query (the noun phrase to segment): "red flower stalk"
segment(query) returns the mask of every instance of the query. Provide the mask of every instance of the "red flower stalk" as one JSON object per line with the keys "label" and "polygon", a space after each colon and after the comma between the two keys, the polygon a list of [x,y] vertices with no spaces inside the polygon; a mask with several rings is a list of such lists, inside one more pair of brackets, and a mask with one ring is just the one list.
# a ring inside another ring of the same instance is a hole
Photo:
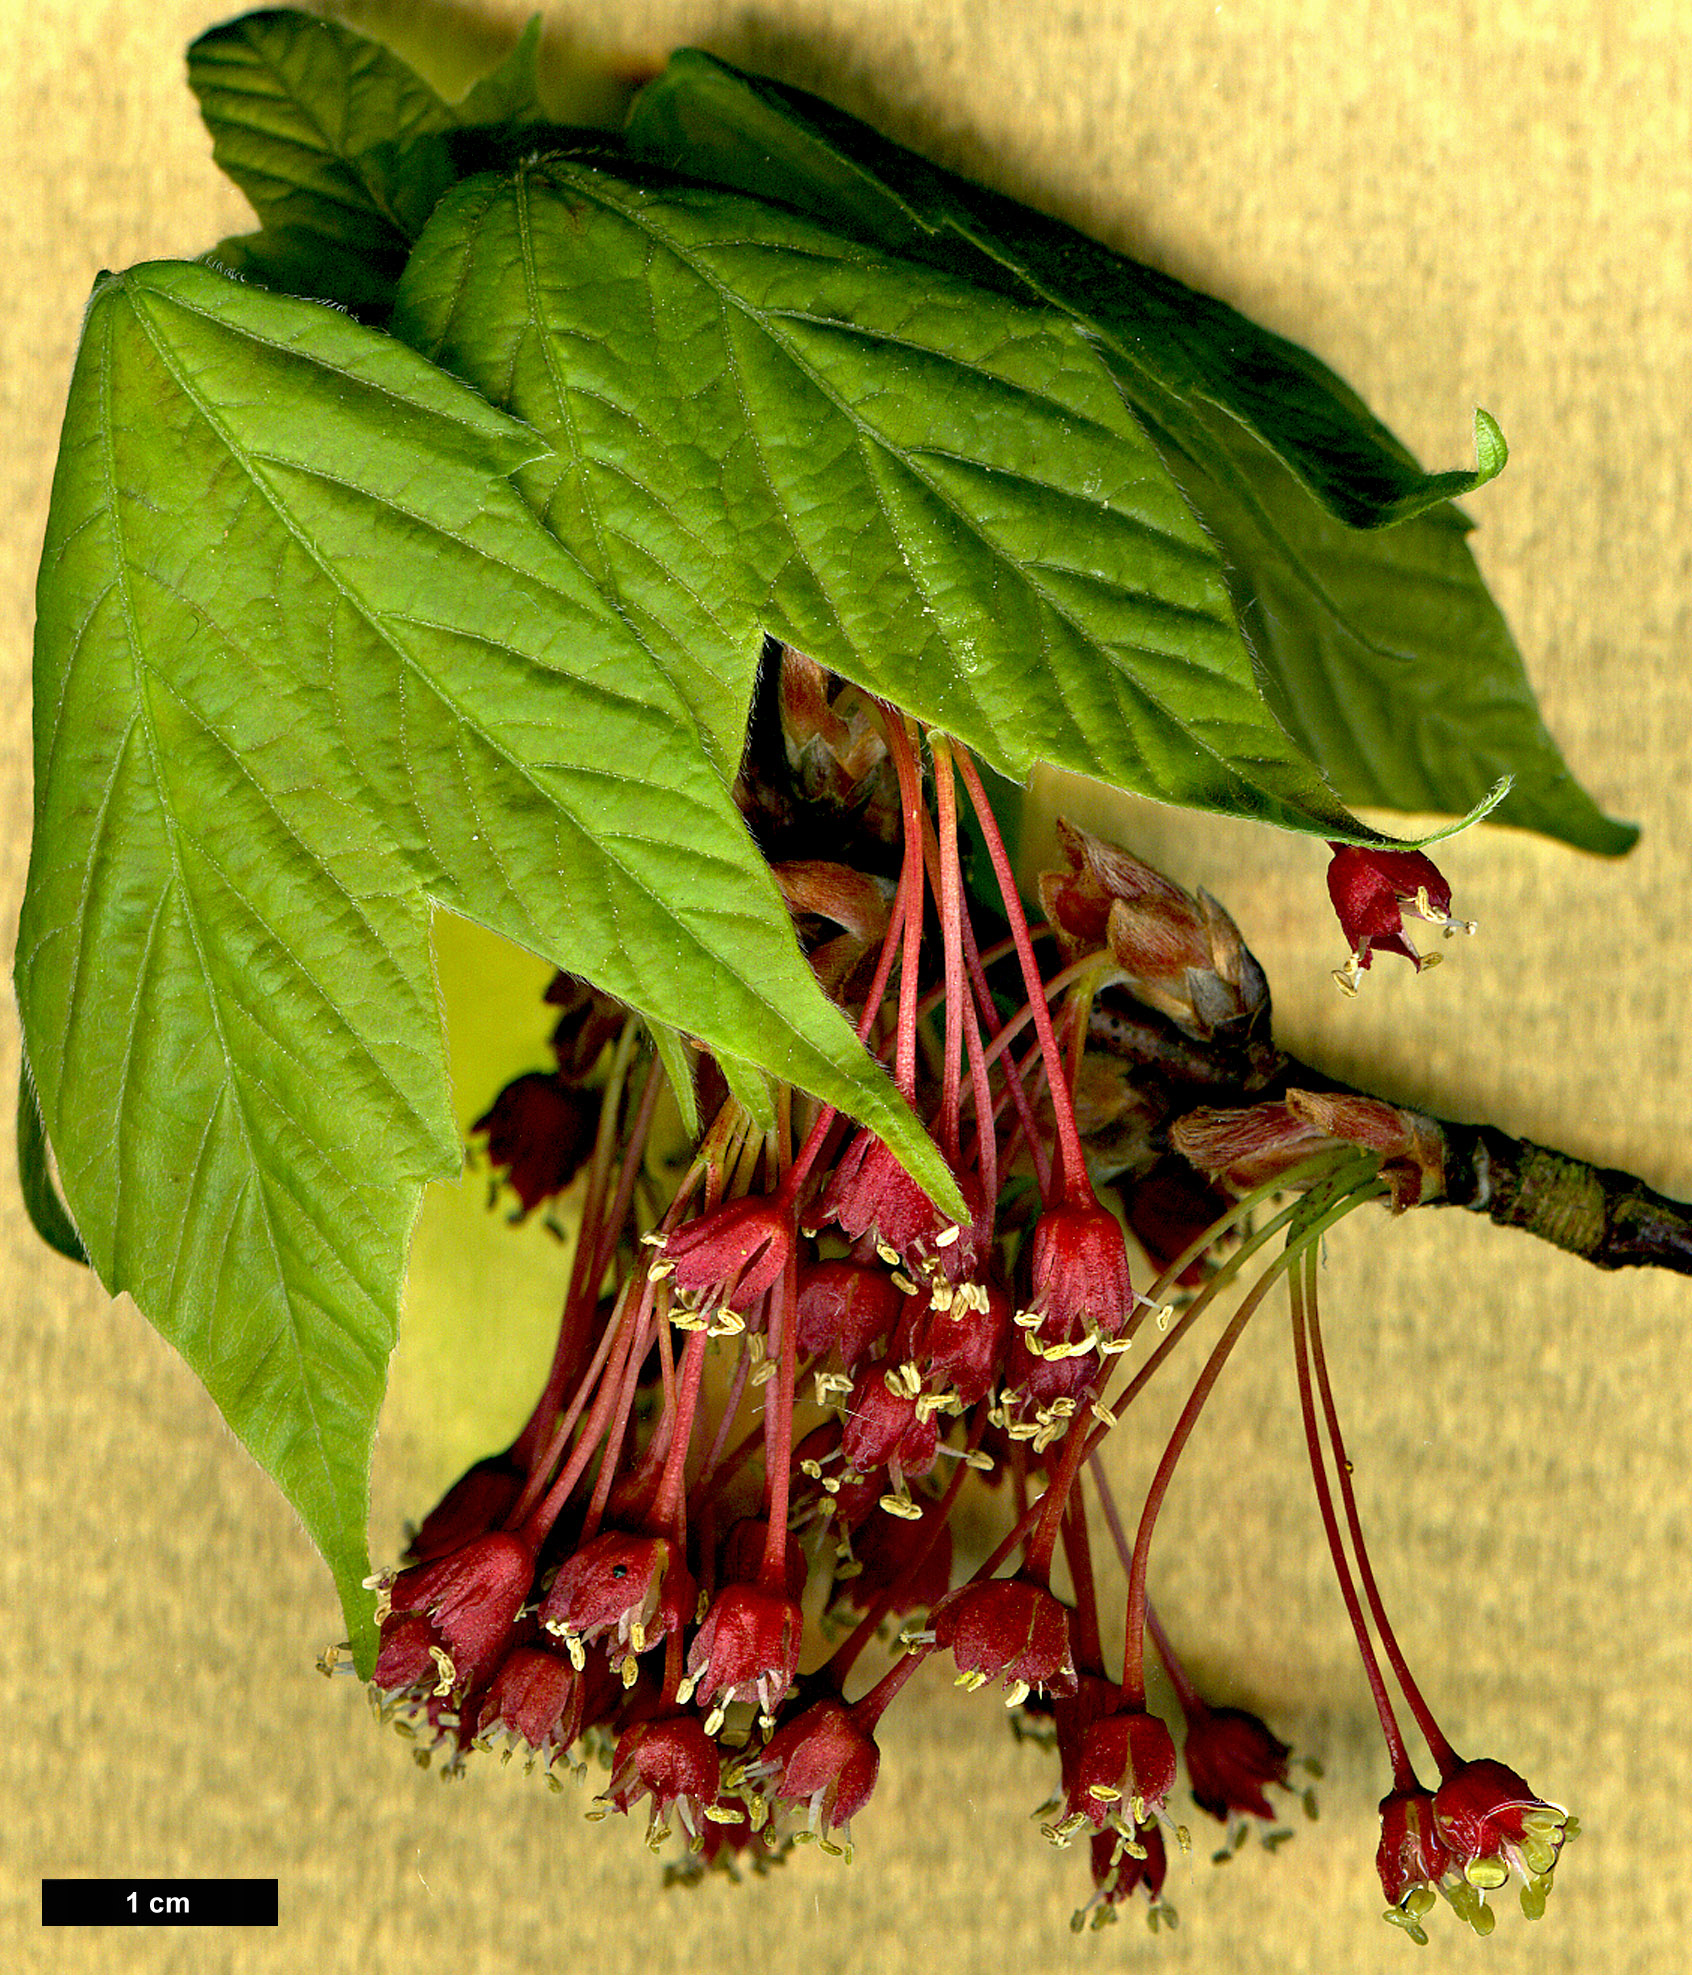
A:
{"label": "red flower stalk", "polygon": [[485,1683],[509,1646],[516,1618],[533,1588],[535,1553],[519,1538],[503,1531],[480,1537],[447,1556],[404,1570],[385,1588],[388,1608],[383,1625],[383,1646],[396,1634],[389,1671],[415,1663],[416,1626],[406,1626],[403,1636],[411,1645],[400,1645],[400,1621],[423,1619],[431,1629],[427,1650],[438,1672],[437,1687],[459,1693],[474,1692]]}
{"label": "red flower stalk", "polygon": [[1069,1613],[1046,1586],[1021,1577],[971,1583],[950,1594],[934,1610],[930,1626],[937,1648],[951,1651],[959,1671],[957,1684],[973,1690],[996,1678],[1008,1691],[1007,1705],[1019,1705],[1031,1689],[1064,1696],[1076,1693],[1077,1675],[1072,1652]]}
{"label": "red flower stalk", "polygon": [[697,1694],[707,1709],[707,1732],[716,1733],[728,1705],[737,1700],[756,1704],[762,1717],[769,1722],[797,1675],[804,1622],[798,1605],[783,1593],[751,1584],[731,1584],[718,1593],[688,1651],[687,1674],[678,1697],[685,1702]]}
{"label": "red flower stalk", "polygon": [[1333,855],[1326,879],[1333,905],[1352,950],[1345,967],[1334,974],[1345,993],[1356,994],[1359,973],[1372,965],[1372,948],[1408,957],[1418,970],[1436,963],[1438,955],[1421,955],[1404,933],[1405,912],[1440,927],[1448,938],[1458,930],[1473,934],[1475,922],[1458,920],[1451,915],[1451,887],[1429,858],[1417,851],[1395,851],[1331,844]]}

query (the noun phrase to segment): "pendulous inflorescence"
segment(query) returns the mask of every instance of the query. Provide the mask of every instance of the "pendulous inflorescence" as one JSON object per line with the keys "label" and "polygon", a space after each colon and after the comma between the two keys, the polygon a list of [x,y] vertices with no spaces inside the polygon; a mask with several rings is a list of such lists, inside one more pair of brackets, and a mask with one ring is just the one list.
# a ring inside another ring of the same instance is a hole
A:
{"label": "pendulous inflorescence", "polygon": [[[1298,1798],[1291,1748],[1252,1713],[1211,1704],[1196,1688],[1148,1595],[1153,1532],[1178,1459],[1243,1330],[1276,1291],[1285,1298],[1317,1504],[1385,1736],[1390,1773],[1378,1860],[1388,1919],[1418,1942],[1439,1899],[1483,1935],[1508,1884],[1537,1916],[1573,1821],[1498,1761],[1463,1761],[1444,1738],[1399,1649],[1368,1560],[1323,1348],[1316,1290],[1320,1238],[1369,1202],[1398,1211],[1440,1196],[1442,1138],[1431,1120],[1354,1092],[1296,1087],[1269,1036],[1269,987],[1227,912],[1087,832],[1059,824],[1060,863],[1037,882],[1043,922],[1029,923],[979,770],[956,744],[779,646],[736,791],[818,977],[927,1126],[957,1184],[961,1218],[932,1201],[873,1135],[788,1088],[774,1091],[766,1118],[696,1051],[698,1133],[676,1158],[664,1067],[640,1018],[579,980],[557,978],[556,1068],[510,1084],[476,1126],[524,1214],[569,1191],[577,1229],[550,1376],[513,1445],[469,1470],[423,1521],[403,1567],[379,1575],[376,1709],[447,1775],[495,1749],[552,1782],[596,1759],[607,1776],[590,1816],[641,1811],[652,1847],[675,1838],[673,1877],[767,1865],[805,1841],[850,1857],[854,1822],[874,1800],[882,1718],[928,1657],[948,1658],[963,1689],[994,1688],[1017,1726],[1057,1755],[1042,1831],[1060,1849],[1084,1839],[1093,1890],[1075,1925],[1101,1924],[1137,1898],[1155,1928],[1175,1920],[1165,1892],[1170,1852],[1192,1846],[1176,1810],[1177,1739],[1146,1699],[1148,1640],[1178,1698],[1188,1784],[1226,1859],[1253,1831],[1280,1842],[1279,1802]],[[1449,887],[1421,854],[1337,847],[1330,887],[1354,953],[1342,984],[1353,990],[1373,948],[1407,954],[1405,908],[1452,929]],[[1130,1529],[1098,1458],[1150,1381],[1184,1376],[1189,1394]],[[964,1554],[953,1519],[965,1489],[990,1491],[1004,1535],[987,1556]],[[1104,1542],[1128,1579],[1121,1660],[1107,1654],[1095,1555]],[[1422,1735],[1440,1780],[1430,1790],[1412,1767],[1398,1708]],[[1212,1310],[1227,1317],[1195,1370],[1195,1341]],[[1134,1286],[1129,1235],[1153,1274]]]}

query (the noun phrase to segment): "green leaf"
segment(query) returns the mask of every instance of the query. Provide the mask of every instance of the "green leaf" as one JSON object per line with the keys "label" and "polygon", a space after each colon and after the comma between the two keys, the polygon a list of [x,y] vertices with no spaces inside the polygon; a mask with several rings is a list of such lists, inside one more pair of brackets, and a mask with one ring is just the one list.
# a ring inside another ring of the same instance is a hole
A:
{"label": "green leaf", "polygon": [[20,1188],[31,1222],[40,1238],[63,1257],[86,1266],[89,1258],[53,1182],[46,1136],[38,1102],[26,1062],[20,1069],[16,1124],[17,1157]]}
{"label": "green leaf", "polygon": [[1464,540],[1470,525],[1455,507],[1438,508],[1382,533],[1361,536],[1337,523],[1307,497],[1277,459],[1238,425],[1227,440],[1229,477],[1213,476],[1176,442],[1150,427],[1183,491],[1224,554],[1242,627],[1262,665],[1265,690],[1278,716],[1348,801],[1414,811],[1467,812],[1505,777],[1513,784],[1492,812],[1495,821],[1545,833],[1592,852],[1614,856],[1631,848],[1639,831],[1607,817],[1577,783],[1542,721],[1517,648]]}
{"label": "green leaf", "polygon": [[274,291],[344,307],[359,319],[380,324],[391,310],[397,274],[361,252],[306,229],[279,226],[225,238],[201,258],[209,267]]}
{"label": "green leaf", "polygon": [[508,55],[494,71],[477,81],[453,109],[454,120],[461,126],[518,126],[547,123],[550,117],[541,99],[537,70],[537,58],[543,27],[542,15],[532,15]]}
{"label": "green leaf", "polygon": [[679,1032],[667,1025],[649,1019],[648,1025],[656,1051],[672,1090],[684,1132],[690,1139],[697,1137],[700,1127],[700,1116],[693,1061]]}
{"label": "green leaf", "polygon": [[536,67],[542,20],[536,15],[502,63],[453,105],[386,46],[335,22],[288,8],[246,15],[208,31],[189,47],[188,75],[213,141],[214,159],[246,194],[264,224],[257,233],[225,239],[208,259],[229,271],[281,292],[336,302],[367,321],[383,322],[411,245],[440,196],[459,178],[495,163],[493,137],[531,149],[538,136],[580,139],[582,133],[553,131],[539,95]]}
{"label": "green leaf", "polygon": [[433,899],[671,1024],[845,1109],[880,1133],[937,1200],[962,1208],[936,1149],[818,988],[797,947],[783,903],[685,709],[640,642],[511,490],[507,476],[544,450],[536,437],[400,345],[329,310],[230,281],[199,265],[163,263],[102,280],[91,304],[67,410],[38,592],[35,833],[15,969],[26,1047],[69,1209],[103,1284],[129,1293],[197,1371],[233,1428],[290,1497],[335,1573],[363,1671],[374,1653],[365,1546],[369,1454],[420,1186],[459,1167],[427,935]]}
{"label": "green leaf", "polygon": [[1380,527],[1476,489],[1503,467],[1504,455],[1494,422],[1477,420],[1478,469],[1428,475],[1350,387],[1310,352],[1258,326],[1229,306],[1113,252],[1066,225],[927,162],[815,96],[733,68],[697,49],[683,49],[635,101],[626,134],[630,151],[698,177],[792,205],[909,257],[925,258],[1025,300],[1043,299],[1091,325],[1152,392],[1237,419],[1253,431],[1336,517],[1355,527]]}
{"label": "green leaf", "polygon": [[729,770],[738,759],[757,654],[766,631],[958,738],[1017,780],[1041,759],[1168,801],[1331,835],[1378,841],[1345,811],[1267,709],[1239,634],[1219,557],[1092,348],[1070,323],[827,232],[798,215],[704,187],[635,184],[570,160],[548,160],[503,179],[473,179],[443,201],[406,269],[393,330],[543,434],[555,450],[518,476],[529,501],[659,656]]}
{"label": "green leaf", "polygon": [[418,139],[453,128],[454,113],[426,82],[383,46],[334,22],[286,9],[254,13],[209,30],[188,51],[188,77],[212,137],[214,159],[245,193],[264,224],[350,251],[393,276],[450,177],[441,174],[437,152],[415,150]]}
{"label": "green leaf", "polygon": [[1629,848],[1638,832],[1605,816],[1579,786],[1543,725],[1519,655],[1461,537],[1469,525],[1446,502],[1492,479],[1508,456],[1496,421],[1475,412],[1476,472],[1428,475],[1350,389],[1314,357],[1227,308],[1028,209],[930,165],[820,101],[687,49],[638,98],[627,135],[630,151],[804,208],[836,227],[1064,310],[1088,329],[1228,564],[1230,587],[1271,704],[1342,796],[1353,802],[1464,814],[1504,775],[1515,785],[1496,818],[1611,855]]}

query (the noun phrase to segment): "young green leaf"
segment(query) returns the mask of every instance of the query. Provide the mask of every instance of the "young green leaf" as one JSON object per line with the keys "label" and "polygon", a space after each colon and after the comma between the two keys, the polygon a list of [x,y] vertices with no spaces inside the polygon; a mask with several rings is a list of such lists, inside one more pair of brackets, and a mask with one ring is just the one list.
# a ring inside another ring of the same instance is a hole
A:
{"label": "young green leaf", "polygon": [[35,833],[15,969],[26,1047],[68,1205],[100,1280],[133,1298],[190,1361],[237,1432],[293,1501],[334,1570],[365,1671],[373,1650],[364,1545],[368,1463],[410,1227],[424,1181],[459,1168],[426,931],[431,898],[513,939],[654,1017],[861,1117],[954,1213],[963,1206],[933,1145],[815,984],[777,891],[685,709],[638,639],[512,491],[507,476],[544,449],[535,436],[399,344],[327,310],[230,281],[198,265],[162,263],[103,280],[92,303],[70,394],[38,594]]}
{"label": "young green leaf", "polygon": [[555,452],[518,476],[528,499],[656,652],[730,769],[738,757],[761,632],[789,640],[828,667],[954,735],[1019,780],[1042,758],[1159,799],[1335,836],[1367,838],[1268,711],[1238,632],[1219,557],[1090,345],[1069,322],[825,231],[799,215],[732,194],[667,182],[646,187],[565,159],[462,185],[437,210],[402,280],[393,331],[545,435]]}
{"label": "young green leaf", "polygon": [[813,212],[831,226],[1063,310],[1086,326],[1200,519],[1222,548],[1242,626],[1262,668],[1270,704],[1347,801],[1463,815],[1504,775],[1515,782],[1496,818],[1611,855],[1628,849],[1638,832],[1604,816],[1573,777],[1541,719],[1519,655],[1462,539],[1468,524],[1445,503],[1496,475],[1508,455],[1495,422],[1476,412],[1477,471],[1429,475],[1326,365],[1217,302],[1118,255],[1056,222],[932,166],[819,100],[685,49],[637,100],[626,138],[631,152]]}

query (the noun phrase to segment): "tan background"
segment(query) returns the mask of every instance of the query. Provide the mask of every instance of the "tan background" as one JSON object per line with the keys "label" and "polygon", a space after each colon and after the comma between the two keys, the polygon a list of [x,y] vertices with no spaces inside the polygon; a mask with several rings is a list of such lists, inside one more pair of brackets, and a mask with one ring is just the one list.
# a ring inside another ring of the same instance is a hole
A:
{"label": "tan background", "polygon": [[[1514,449],[1507,475],[1475,500],[1479,556],[1518,633],[1553,728],[1598,798],[1647,832],[1619,866],[1497,831],[1463,839],[1445,865],[1482,935],[1421,981],[1388,963],[1348,1005],[1326,980],[1341,954],[1313,844],[1142,809],[1122,827],[1144,851],[1229,901],[1275,983],[1282,1037],[1325,1065],[1456,1115],[1486,1116],[1692,1195],[1689,878],[1689,175],[1692,135],[1683,7],[1665,4],[1180,4],[995,6],[984,0],[768,0],[732,5],[552,0],[547,17],[593,47],[656,57],[685,39],[823,91],[936,156],[1080,222],[1316,347],[1434,465],[1460,461],[1477,400],[1499,417]],[[804,1857],[765,1883],[662,1898],[634,1833],[491,1769],[448,1791],[372,1728],[355,1687],[321,1682],[311,1661],[338,1629],[328,1581],[290,1514],[138,1314],[32,1243],[12,1191],[0,1182],[9,1268],[0,1357],[0,1698],[5,1706],[0,1962],[50,1969],[691,1970],[1053,1969],[1139,1963],[1249,1971],[1400,1969],[1416,1951],[1380,1924],[1370,1859],[1385,1768],[1310,1506],[1280,1320],[1246,1342],[1175,1492],[1159,1551],[1159,1596],[1219,1698],[1245,1697],[1328,1763],[1323,1820],[1280,1854],[1174,1871],[1179,1936],[1153,1944],[1139,1923],[1076,1943],[1063,1924],[1084,1890],[1084,1860],[1051,1855],[1027,1821],[1048,1774],[996,1716],[932,1679],[892,1720],[882,1784],[849,1871]],[[1508,1760],[1587,1823],[1537,1928],[1509,1912],[1483,1948],[1441,1912],[1426,1967],[1477,1954],[1503,1970],[1683,1968],[1690,1885],[1685,1350],[1692,1282],[1600,1276],[1524,1238],[1432,1215],[1351,1223],[1332,1240],[1324,1298],[1377,1560],[1414,1663],[1459,1747]],[[98,267],[199,250],[247,218],[217,174],[182,80],[182,46],[224,10],[189,0],[3,0],[0,583],[4,919],[10,924],[27,856],[30,591],[79,313]],[[375,1527],[379,1549],[518,1403],[534,1344],[443,1334],[444,1285],[464,1290],[489,1333],[528,1306],[500,1272],[517,1265],[551,1297],[557,1251],[485,1220],[477,1198],[428,1210],[408,1338],[377,1457]],[[36,1925],[40,1874],[279,1875],[284,1923],[277,1935],[45,1936]],[[475,943],[442,943],[469,1107],[539,1038],[523,974],[496,984]],[[489,1042],[489,1015],[512,1007],[517,1036]],[[0,1086],[16,1073],[8,1016]]]}

